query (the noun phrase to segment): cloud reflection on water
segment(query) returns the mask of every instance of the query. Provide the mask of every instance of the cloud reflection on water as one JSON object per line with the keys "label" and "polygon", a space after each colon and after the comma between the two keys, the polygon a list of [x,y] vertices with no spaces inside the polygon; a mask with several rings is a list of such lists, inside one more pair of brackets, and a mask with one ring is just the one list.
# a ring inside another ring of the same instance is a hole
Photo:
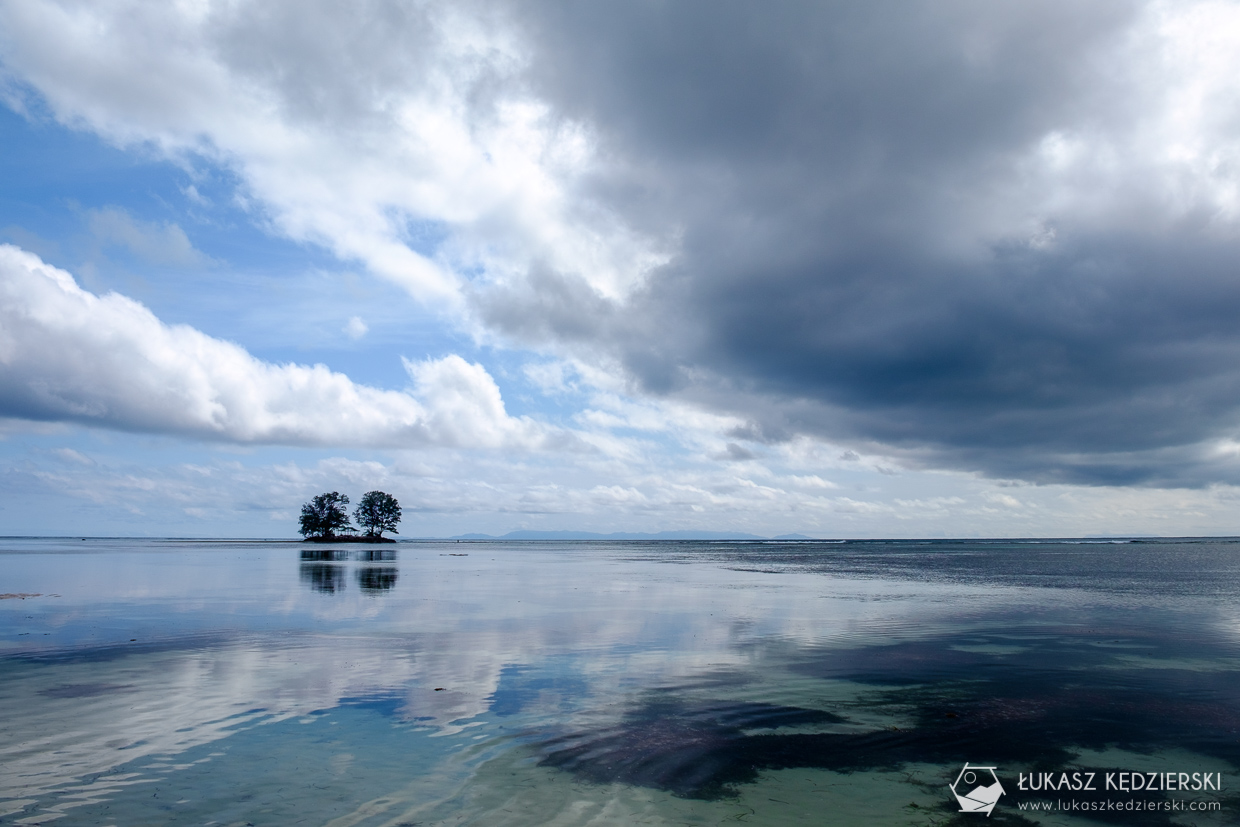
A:
{"label": "cloud reflection on water", "polygon": [[[493,548],[469,557],[442,556],[436,547],[403,549],[400,567],[349,563],[289,561],[287,547],[206,547],[188,544],[177,551],[119,550],[93,555],[75,551],[72,567],[61,554],[7,557],[66,593],[65,601],[44,605],[36,621],[57,632],[33,649],[26,638],[7,637],[10,656],[0,688],[0,703],[26,712],[12,723],[0,751],[0,792],[18,802],[34,800],[66,785],[71,788],[142,755],[176,755],[190,748],[229,737],[240,730],[334,707],[347,698],[398,696],[398,716],[450,735],[491,711],[503,696],[500,684],[515,666],[568,657],[579,674],[572,705],[623,693],[632,682],[676,684],[722,666],[740,668],[753,656],[738,644],[770,635],[818,639],[847,633],[851,625],[921,614],[934,602],[935,587],[894,587],[899,599],[887,603],[892,584],[868,584],[840,591],[817,580],[776,585],[754,574],[707,567],[657,566],[608,554],[535,547]],[[145,635],[131,644],[128,628],[108,626],[126,615],[150,619]],[[80,692],[66,687],[124,686],[124,692]],[[359,590],[347,590],[347,568],[355,567]],[[526,723],[537,723],[537,705],[526,705]],[[299,591],[290,575],[312,586]]]}
{"label": "cloud reflection on water", "polygon": [[[1097,685],[1137,674],[1132,658],[1148,658],[1162,676],[1187,674],[1175,658],[1207,664],[1213,676],[1185,684],[1204,689],[1232,676],[1218,655],[1233,639],[1206,633],[1218,612],[1143,613],[1141,623],[1166,626],[1159,649],[1139,634],[1113,634],[1094,622],[1109,612],[1132,612],[1131,592],[1117,595],[980,582],[892,579],[883,564],[855,570],[867,553],[848,558],[847,577],[772,554],[753,564],[761,549],[559,546],[479,544],[466,557],[450,556],[435,544],[402,545],[400,559],[306,558],[295,546],[187,546],[175,550],[78,554],[5,555],[24,591],[63,591],[67,598],[10,611],[0,704],[25,713],[11,721],[0,746],[0,794],[11,799],[4,809],[77,806],[125,795],[124,789],[154,776],[104,777],[144,756],[165,756],[169,767],[198,748],[347,706],[369,705],[395,724],[423,729],[454,756],[460,740],[516,732],[545,746],[543,763],[590,779],[625,781],[696,796],[720,793],[751,777],[731,772],[733,752],[774,744],[751,737],[793,737],[805,745],[877,739],[892,749],[854,751],[868,765],[936,756],[916,734],[873,735],[892,725],[945,733],[957,721],[942,717],[945,691],[961,724],[987,721],[995,733],[1010,725],[1018,699],[998,693],[997,707],[958,693],[971,674],[1015,666],[1013,687],[1033,687],[1045,701],[1064,674],[1089,674]],[[1096,624],[1100,638],[1057,649],[1045,643],[1063,632],[1031,620],[1019,636],[988,628],[1019,610]],[[685,781],[683,757],[702,754],[720,768]],[[768,756],[748,766],[837,766]],[[1213,699],[1215,721],[1229,721],[1236,698]],[[137,641],[116,618],[146,618],[146,633]],[[49,633],[17,638],[18,622]],[[986,557],[970,552],[974,570]],[[916,684],[938,685],[918,696]]]}

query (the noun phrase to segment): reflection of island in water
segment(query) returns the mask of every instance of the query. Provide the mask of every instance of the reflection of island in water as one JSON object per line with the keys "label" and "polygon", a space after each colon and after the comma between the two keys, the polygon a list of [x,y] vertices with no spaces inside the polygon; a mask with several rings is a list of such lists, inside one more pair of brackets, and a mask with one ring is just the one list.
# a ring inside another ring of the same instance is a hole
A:
{"label": "reflection of island in water", "polygon": [[345,570],[343,566],[324,563],[302,563],[300,569],[301,579],[305,582],[315,591],[322,593],[335,593],[343,591],[345,587]]}
{"label": "reflection of island in water", "polygon": [[[354,561],[368,563],[397,561],[397,552],[393,549],[376,549],[350,550],[330,549],[306,549],[301,551],[300,579],[314,591],[326,594],[342,593],[345,589],[347,580],[347,567],[339,563]],[[376,594],[393,589],[398,579],[398,569],[394,566],[363,566],[357,568],[355,574],[359,588],[365,593]]]}
{"label": "reflection of island in water", "polygon": [[331,549],[307,549],[302,551],[300,557],[303,562],[327,562],[344,561],[350,559],[350,552],[345,550]]}
{"label": "reflection of island in water", "polygon": [[397,560],[397,553],[395,549],[363,550],[331,549],[306,549],[301,551],[300,557],[303,562],[342,562],[352,560],[362,562],[393,562]]}
{"label": "reflection of island in water", "polygon": [[366,567],[357,569],[357,578],[359,587],[365,592],[380,592],[392,589],[395,585],[398,577],[398,570],[394,567]]}

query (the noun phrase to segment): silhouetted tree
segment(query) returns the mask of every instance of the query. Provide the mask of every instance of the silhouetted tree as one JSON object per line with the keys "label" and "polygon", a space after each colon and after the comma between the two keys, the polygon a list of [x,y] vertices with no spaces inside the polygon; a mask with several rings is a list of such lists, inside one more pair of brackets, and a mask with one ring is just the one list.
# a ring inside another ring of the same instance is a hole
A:
{"label": "silhouetted tree", "polygon": [[302,507],[299,532],[308,537],[332,537],[337,530],[351,528],[346,507],[349,503],[349,497],[335,492],[320,494]]}
{"label": "silhouetted tree", "polygon": [[398,533],[396,527],[401,518],[401,511],[398,501],[392,496],[382,491],[370,491],[363,496],[354,512],[354,516],[359,526],[365,530],[368,537],[381,536],[384,530]]}

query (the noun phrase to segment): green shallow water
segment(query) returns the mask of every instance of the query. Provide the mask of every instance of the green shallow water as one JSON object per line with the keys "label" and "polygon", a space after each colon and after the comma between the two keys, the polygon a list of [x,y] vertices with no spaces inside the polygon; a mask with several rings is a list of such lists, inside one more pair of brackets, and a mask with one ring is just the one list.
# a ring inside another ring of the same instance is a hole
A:
{"label": "green shallow water", "polygon": [[[0,539],[1,591],[0,619],[0,824],[125,825],[973,824],[983,815],[961,813],[949,787],[965,763],[995,767],[1005,789],[990,824],[1229,824],[1238,822],[1240,747],[1240,542],[1191,540],[1126,543],[401,543],[393,548],[306,548],[299,543]],[[1021,791],[1021,773],[1214,772],[1222,790],[1146,793]],[[1080,811],[1080,805],[1111,800],[1164,808],[1205,802],[1217,810]],[[1078,810],[1031,811],[1033,803],[1074,801]]]}

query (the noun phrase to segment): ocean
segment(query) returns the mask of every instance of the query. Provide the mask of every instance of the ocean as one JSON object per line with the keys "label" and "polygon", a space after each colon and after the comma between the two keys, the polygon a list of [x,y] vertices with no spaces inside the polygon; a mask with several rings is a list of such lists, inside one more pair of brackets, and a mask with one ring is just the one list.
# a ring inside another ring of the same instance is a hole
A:
{"label": "ocean", "polygon": [[380,547],[252,540],[0,539],[0,824],[115,825],[667,825],[1240,824],[1240,542],[1234,539],[770,542],[404,542]]}

